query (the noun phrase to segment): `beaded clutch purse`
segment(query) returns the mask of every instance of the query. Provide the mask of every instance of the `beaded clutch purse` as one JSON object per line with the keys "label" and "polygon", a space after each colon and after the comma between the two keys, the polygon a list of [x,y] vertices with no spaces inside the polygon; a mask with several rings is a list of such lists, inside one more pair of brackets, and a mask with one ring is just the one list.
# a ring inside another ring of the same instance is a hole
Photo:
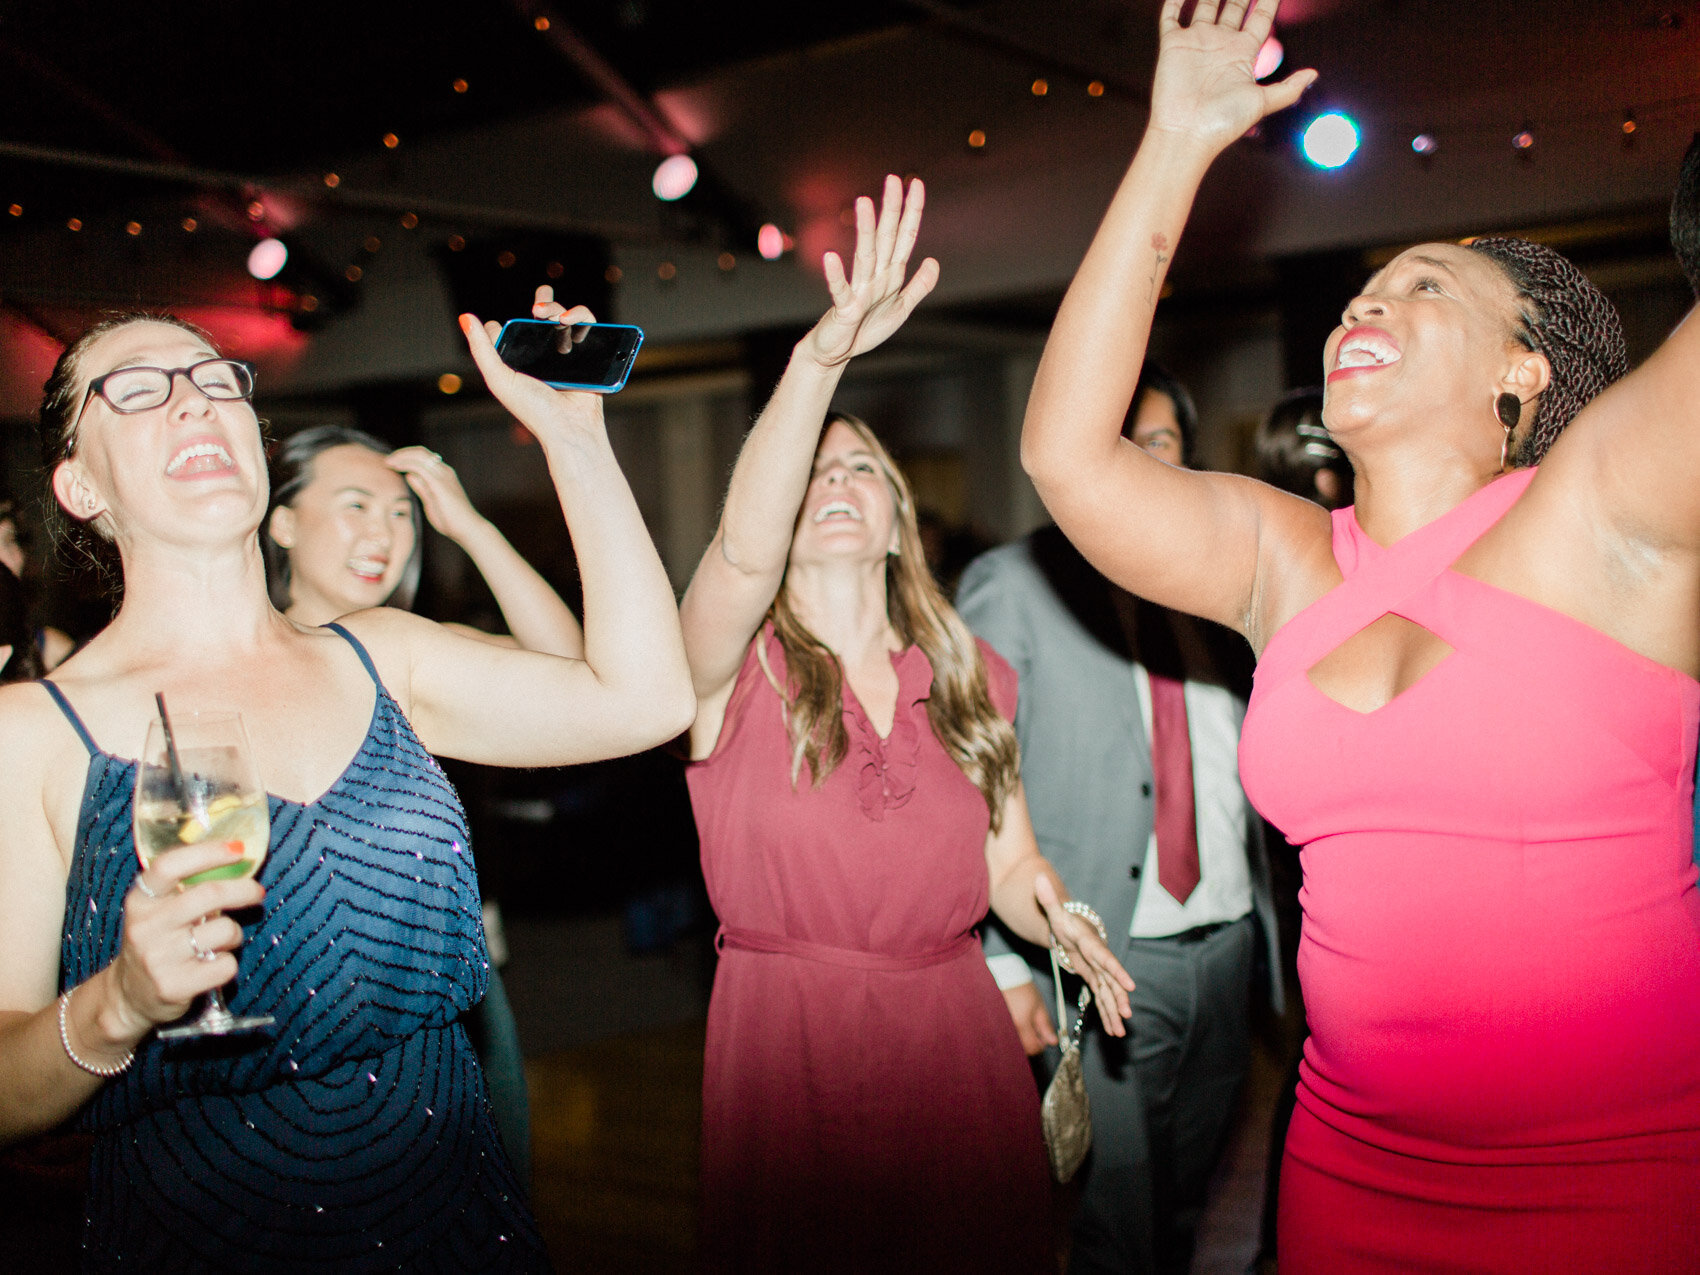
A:
{"label": "beaded clutch purse", "polygon": [[[1070,1027],[1060,974],[1064,964],[1074,971],[1057,944],[1052,943],[1051,956],[1056,994],[1061,1058],[1041,1101],[1042,1130],[1053,1175],[1060,1184],[1070,1181],[1078,1171],[1092,1145],[1090,1104],[1084,1083],[1081,1053],[1081,1038],[1092,995],[1089,985],[1083,985],[1079,994],[1074,1021]],[[1101,940],[1107,941],[1106,929],[1094,911],[1084,905],[1071,902],[1064,907],[1094,924]]]}

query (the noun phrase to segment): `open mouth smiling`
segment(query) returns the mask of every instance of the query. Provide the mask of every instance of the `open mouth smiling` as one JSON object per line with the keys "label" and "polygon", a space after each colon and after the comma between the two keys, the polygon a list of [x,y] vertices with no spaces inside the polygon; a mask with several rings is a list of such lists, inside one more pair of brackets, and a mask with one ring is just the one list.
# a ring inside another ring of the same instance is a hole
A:
{"label": "open mouth smiling", "polygon": [[817,525],[832,519],[847,519],[861,522],[862,516],[859,510],[847,501],[837,500],[823,505],[817,512],[813,520]]}
{"label": "open mouth smiling", "polygon": [[1358,327],[1351,330],[1342,341],[1336,352],[1333,369],[1330,377],[1353,371],[1370,370],[1388,366],[1399,361],[1402,353],[1389,334],[1375,328]]}
{"label": "open mouth smiling", "polygon": [[215,473],[234,472],[235,466],[232,456],[222,444],[204,440],[189,444],[175,454],[166,467],[165,473],[169,477],[193,477]]}

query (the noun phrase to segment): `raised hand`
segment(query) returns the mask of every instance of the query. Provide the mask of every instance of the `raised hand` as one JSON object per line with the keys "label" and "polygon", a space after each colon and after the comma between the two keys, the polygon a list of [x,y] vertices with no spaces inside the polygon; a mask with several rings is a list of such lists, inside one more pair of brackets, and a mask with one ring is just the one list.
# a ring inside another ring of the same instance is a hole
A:
{"label": "raised hand", "polygon": [[849,277],[837,252],[827,252],[822,261],[834,305],[807,337],[805,347],[822,367],[833,367],[874,348],[896,331],[939,280],[938,261],[927,257],[906,284],[905,277],[920,225],[926,192],[918,179],[911,182],[906,198],[899,177],[887,175],[878,217],[872,199],[860,196],[856,202],[857,241]]}
{"label": "raised hand", "polygon": [[391,453],[386,459],[388,466],[402,474],[410,487],[418,496],[427,519],[436,530],[458,544],[486,523],[467,497],[455,471],[434,452],[422,446],[408,446]]}
{"label": "raised hand", "polygon": [[[556,390],[541,381],[510,368],[498,355],[493,345],[501,325],[492,321],[480,324],[475,316],[463,313],[459,320],[471,354],[490,391],[516,419],[547,445],[563,433],[570,439],[575,432],[586,430],[600,434],[604,429],[601,395],[586,391]],[[554,319],[566,325],[595,322],[594,316],[589,309],[580,305],[569,310],[554,301],[551,287],[545,285],[538,287],[532,311],[535,318]]]}
{"label": "raised hand", "polygon": [[1067,955],[1075,970],[1091,987],[1100,1018],[1108,1035],[1126,1035],[1125,1020],[1132,1012],[1127,993],[1134,988],[1134,981],[1100,938],[1092,925],[1064,908],[1048,875],[1040,874],[1035,881],[1035,895],[1045,914],[1055,940]]}
{"label": "raised hand", "polygon": [[1189,25],[1179,23],[1185,0],[1165,0],[1160,16],[1158,60],[1153,84],[1150,129],[1188,135],[1207,143],[1220,152],[1265,117],[1292,105],[1317,78],[1315,70],[1297,70],[1280,82],[1260,85],[1252,75],[1256,55],[1269,34],[1280,0],[1258,0],[1248,8],[1246,0],[1199,0]]}

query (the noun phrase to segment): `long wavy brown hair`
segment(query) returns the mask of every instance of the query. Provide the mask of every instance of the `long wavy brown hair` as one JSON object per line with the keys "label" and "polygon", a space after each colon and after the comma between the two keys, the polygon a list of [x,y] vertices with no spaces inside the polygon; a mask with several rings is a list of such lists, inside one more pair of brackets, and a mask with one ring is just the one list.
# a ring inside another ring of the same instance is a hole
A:
{"label": "long wavy brown hair", "polygon": [[[934,677],[927,709],[932,730],[949,755],[985,797],[993,831],[1000,829],[1003,805],[1019,779],[1019,749],[1013,728],[991,704],[986,667],[972,634],[942,594],[925,561],[910,487],[887,450],[864,422],[846,413],[829,414],[821,434],[839,421],[853,431],[876,460],[894,497],[900,549],[886,559],[888,620],[904,645],[918,645],[932,664]],[[849,744],[842,711],[842,667],[836,655],[802,623],[792,606],[785,580],[767,614],[786,658],[787,686],[780,687],[758,638],[757,655],[767,679],[781,697],[792,748],[791,778],[795,786],[805,765],[817,789],[845,757]]]}

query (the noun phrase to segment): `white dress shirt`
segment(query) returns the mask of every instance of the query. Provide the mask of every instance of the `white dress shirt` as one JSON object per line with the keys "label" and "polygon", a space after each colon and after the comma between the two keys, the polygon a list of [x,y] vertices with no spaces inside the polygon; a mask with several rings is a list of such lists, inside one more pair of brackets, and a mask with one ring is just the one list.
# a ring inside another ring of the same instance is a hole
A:
{"label": "white dress shirt", "polygon": [[[1201,880],[1183,905],[1159,884],[1159,848],[1154,830],[1147,847],[1138,898],[1129,932],[1139,938],[1167,937],[1202,925],[1239,920],[1253,909],[1253,893],[1247,857],[1247,805],[1239,779],[1237,754],[1244,707],[1230,692],[1220,686],[1188,680],[1184,684],[1192,762]],[[1143,665],[1133,665],[1146,739],[1151,741],[1152,721],[1150,679]]]}

